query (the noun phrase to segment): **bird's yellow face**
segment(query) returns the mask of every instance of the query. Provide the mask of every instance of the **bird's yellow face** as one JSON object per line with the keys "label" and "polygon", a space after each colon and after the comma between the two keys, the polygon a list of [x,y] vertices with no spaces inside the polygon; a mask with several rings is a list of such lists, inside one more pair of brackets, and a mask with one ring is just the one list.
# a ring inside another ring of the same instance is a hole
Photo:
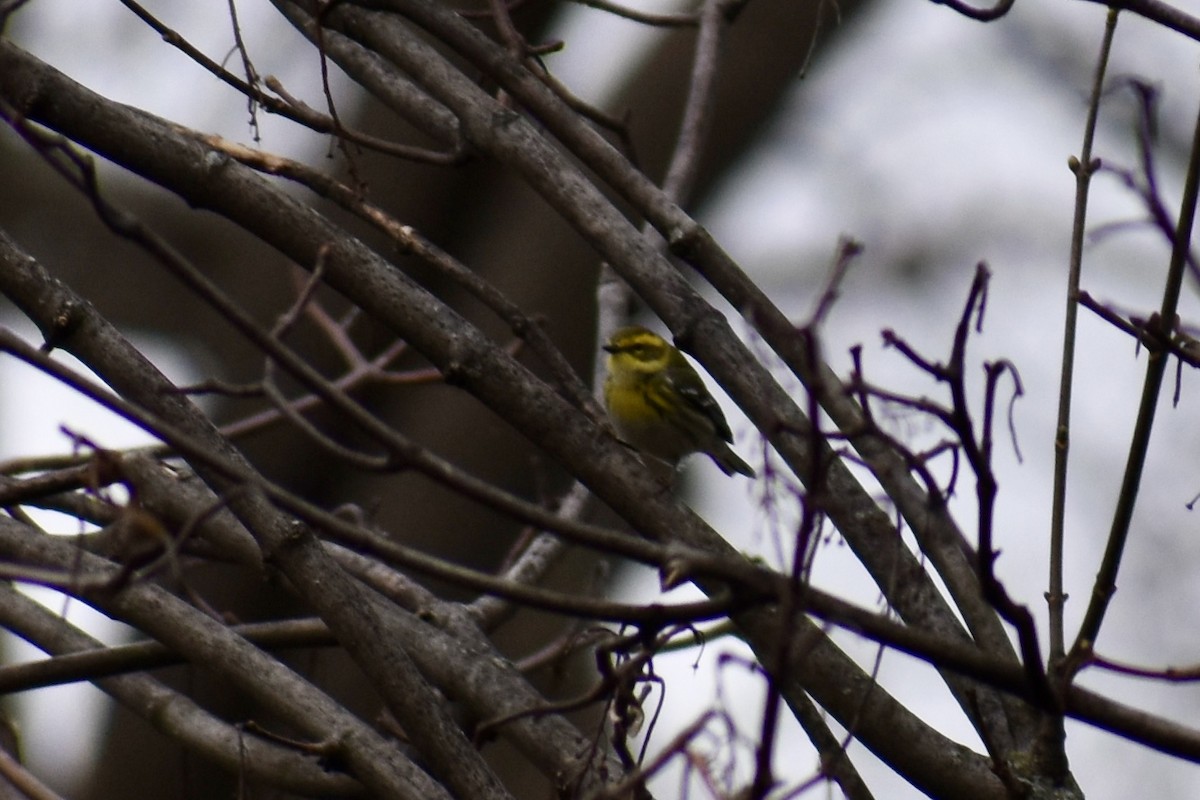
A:
{"label": "bird's yellow face", "polygon": [[609,375],[618,379],[657,373],[666,368],[670,360],[672,348],[663,338],[644,328],[638,327],[630,327],[617,330],[603,348],[608,353],[607,364]]}

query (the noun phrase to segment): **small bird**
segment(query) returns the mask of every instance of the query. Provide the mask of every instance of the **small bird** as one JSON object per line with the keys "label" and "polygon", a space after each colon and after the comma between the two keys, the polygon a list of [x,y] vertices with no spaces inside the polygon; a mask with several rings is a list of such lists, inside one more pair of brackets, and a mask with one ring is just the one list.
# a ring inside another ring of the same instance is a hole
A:
{"label": "small bird", "polygon": [[697,373],[680,351],[658,335],[642,327],[626,327],[615,332],[605,345],[607,374],[604,386],[605,403],[616,430],[623,440],[642,452],[675,466],[683,456],[698,452],[706,453],[727,476],[736,472],[754,479],[756,472],[730,448],[732,434],[722,412]]}

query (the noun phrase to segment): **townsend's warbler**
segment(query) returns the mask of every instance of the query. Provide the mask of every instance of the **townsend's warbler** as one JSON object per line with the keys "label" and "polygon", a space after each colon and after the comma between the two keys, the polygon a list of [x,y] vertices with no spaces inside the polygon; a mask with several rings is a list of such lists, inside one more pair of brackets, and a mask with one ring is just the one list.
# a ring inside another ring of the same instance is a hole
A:
{"label": "townsend's warbler", "polygon": [[724,416],[697,373],[680,351],[656,334],[642,327],[628,327],[616,331],[603,348],[607,353],[607,376],[604,386],[605,402],[617,432],[624,441],[646,454],[674,465],[684,456],[698,451],[708,454],[726,475],[738,473],[754,478],[756,472],[729,447],[732,436]]}

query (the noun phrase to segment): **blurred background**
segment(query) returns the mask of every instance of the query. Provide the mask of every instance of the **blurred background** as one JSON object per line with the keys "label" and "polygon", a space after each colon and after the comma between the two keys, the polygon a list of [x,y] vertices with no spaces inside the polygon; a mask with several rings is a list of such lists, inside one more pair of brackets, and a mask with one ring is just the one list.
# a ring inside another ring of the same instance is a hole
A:
{"label": "blurred background", "polygon": [[[692,211],[795,321],[809,318],[843,234],[863,243],[823,331],[824,356],[844,375],[850,346],[861,343],[869,379],[897,391],[940,398],[937,387],[880,342],[880,329],[892,328],[932,360],[945,358],[977,261],[993,270],[984,332],[970,343],[973,363],[1006,357],[1019,369],[1025,394],[1014,406],[1015,443],[997,431],[999,574],[1013,597],[1032,608],[1044,632],[1051,475],[1074,180],[1066,160],[1079,149],[1106,9],[1095,3],[1019,2],[1004,19],[984,25],[922,0],[857,0],[834,5],[751,0],[731,32],[712,140]],[[592,374],[596,256],[529,190],[490,164],[441,169],[363,155],[358,166],[377,202],[495,283],[531,313],[539,314],[582,375]],[[132,247],[109,237],[89,208],[7,130],[0,131],[0,225],[47,267],[90,299],[181,383],[210,376],[250,382],[262,359]],[[262,113],[256,143],[245,101],[171,48],[119,4],[32,0],[11,21],[6,35],[93,90],[197,129],[346,173],[326,140]],[[1197,520],[1185,505],[1200,491],[1194,376],[1183,374],[1179,408],[1165,394],[1120,585],[1097,650],[1108,657],[1159,667],[1200,663]],[[564,40],[564,49],[545,58],[547,68],[583,99],[629,118],[634,150],[651,176],[661,175],[676,127],[693,34],[657,31],[584,6],[536,2],[514,16],[530,41]],[[1109,526],[1145,364],[1131,341],[1084,311],[1081,315],[1067,519],[1067,631],[1078,624]],[[70,797],[206,796],[203,772],[174,752],[144,760],[145,775],[110,769],[119,754],[163,749],[157,737],[86,686],[37,691],[6,700],[18,717],[31,768]],[[244,443],[252,458],[269,475],[329,506],[355,501],[407,542],[481,566],[496,563],[518,533],[513,524],[463,503],[428,502],[430,486],[415,477],[364,478],[325,468],[303,442],[280,432]],[[1138,107],[1127,81],[1136,78],[1159,89],[1156,152],[1162,193],[1176,203],[1200,95],[1196,42],[1126,15],[1118,27],[1095,150],[1107,166],[1138,165]],[[295,296],[288,263],[233,227],[113,169],[101,169],[106,188],[268,321]],[[501,422],[446,388],[427,385],[379,399],[386,416],[471,472],[532,496],[554,494],[563,480]],[[1170,247],[1147,225],[1138,199],[1112,175],[1101,173],[1093,183],[1083,286],[1121,311],[1145,315],[1157,305]],[[114,448],[137,438],[6,361],[0,361],[0,459],[68,450],[62,423]],[[727,480],[705,459],[693,459],[685,472],[689,500],[735,545],[777,563],[796,521],[786,482]],[[1194,797],[1200,785],[1197,768],[1070,722],[1067,745],[1075,776],[1089,797]],[[702,696],[731,710],[752,735],[761,713],[762,682],[720,660],[739,646],[723,640],[655,661],[669,688],[651,750],[697,716]],[[237,13],[255,67],[316,108],[324,108],[315,53],[266,2],[242,2]],[[881,681],[901,700],[955,738],[983,749],[932,669],[892,652],[880,664]],[[1200,716],[1200,689],[1092,673],[1080,680],[1128,704],[1190,724]],[[160,1],[146,6],[213,59],[223,59],[234,44],[226,6]],[[833,533],[815,558],[815,583],[866,605],[878,604],[877,592]],[[401,125],[333,71],[340,112],[362,129],[397,138]],[[526,613],[503,633],[507,650],[519,656],[558,631],[562,621]],[[250,620],[291,612],[262,606],[251,585],[205,587]],[[817,762],[798,730],[777,753],[780,771],[796,781],[814,773]],[[916,798],[916,791],[851,745],[877,797]],[[656,575],[619,569],[607,591],[622,597],[656,595]],[[912,442],[931,444],[943,437],[928,421],[897,413],[891,423]],[[761,463],[762,446],[733,407],[726,407],[742,453]],[[354,671],[323,655],[310,666],[352,694]],[[973,491],[965,482],[952,502],[964,530],[973,530]],[[683,797],[678,771],[667,771],[651,786],[659,798]],[[867,665],[877,656],[870,644],[839,634],[839,643]],[[1200,323],[1195,282],[1188,282],[1181,310],[1185,322]],[[337,367],[334,356],[311,331],[307,350],[327,369]],[[211,400],[214,415],[232,420],[252,409],[233,401]],[[637,1],[637,9],[667,12],[689,6]],[[13,311],[0,300],[0,324],[21,326]],[[594,564],[564,564],[563,575],[591,574]],[[4,659],[34,657],[8,640]],[[236,718],[240,700],[229,696],[217,707]]]}

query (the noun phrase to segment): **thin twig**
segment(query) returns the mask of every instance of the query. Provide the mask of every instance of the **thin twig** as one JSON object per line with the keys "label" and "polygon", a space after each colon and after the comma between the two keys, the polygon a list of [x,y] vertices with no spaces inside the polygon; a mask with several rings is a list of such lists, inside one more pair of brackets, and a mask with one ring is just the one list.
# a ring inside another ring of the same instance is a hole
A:
{"label": "thin twig", "polygon": [[983,22],[990,22],[1006,15],[1011,9],[1014,4],[1015,0],[999,0],[991,7],[979,7],[973,6],[960,0],[934,0],[935,3],[943,5],[970,19]]}
{"label": "thin twig", "polygon": [[1066,497],[1069,455],[1071,406],[1075,373],[1074,366],[1077,330],[1078,302],[1081,281],[1084,239],[1091,177],[1099,166],[1098,160],[1093,159],[1092,151],[1104,81],[1118,17],[1117,10],[1110,10],[1107,16],[1105,30],[1094,75],[1080,156],[1069,161],[1076,180],[1075,204],[1072,228],[1063,337],[1062,359],[1054,447],[1055,457],[1050,532],[1049,575],[1047,595],[1050,668],[1055,672],[1065,654],[1063,613],[1066,600],[1063,577]]}
{"label": "thin twig", "polygon": [[[1094,645],[1116,586],[1116,580],[1129,533],[1156,412],[1158,399],[1167,362],[1166,352],[1151,350],[1147,365],[1142,394],[1121,486],[1106,547],[1085,614],[1065,667],[1068,679],[1088,657]],[[1169,339],[1178,304],[1190,244],[1200,187],[1200,112],[1198,112],[1173,247],[1158,318],[1161,336]]]}
{"label": "thin twig", "polygon": [[720,73],[723,44],[730,22],[726,15],[727,0],[706,0],[700,14],[700,25],[695,45],[695,52],[683,117],[663,186],[664,193],[680,205],[687,205],[697,179],[702,156],[709,137],[715,106],[716,79]]}
{"label": "thin twig", "polygon": [[329,117],[321,114],[287,93],[277,79],[269,76],[265,79],[265,85],[280,96],[275,97],[262,91],[254,85],[242,80],[196,48],[177,32],[165,25],[134,0],[120,0],[125,6],[162,37],[164,41],[178,49],[201,67],[246,96],[251,103],[310,128],[319,133],[336,134],[364,147],[386,154],[427,163],[448,164],[462,159],[461,146],[455,145],[450,153],[437,153],[424,149],[387,141],[355,130],[345,128]]}
{"label": "thin twig", "polygon": [[607,12],[613,15],[651,26],[660,27],[694,27],[699,25],[699,15],[687,13],[678,14],[654,14],[623,6],[603,0],[570,0],[575,3]]}

